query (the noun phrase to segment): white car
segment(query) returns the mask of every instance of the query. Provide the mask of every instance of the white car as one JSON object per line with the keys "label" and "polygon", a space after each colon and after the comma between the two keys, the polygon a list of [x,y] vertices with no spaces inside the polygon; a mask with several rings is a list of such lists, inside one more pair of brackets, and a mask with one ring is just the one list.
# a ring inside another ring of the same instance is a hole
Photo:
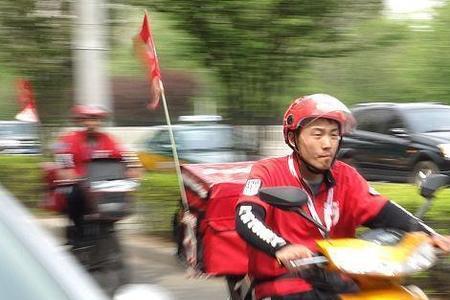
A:
{"label": "white car", "polygon": [[[32,216],[19,204],[17,200],[0,185],[0,234],[1,238],[0,255],[0,299],[23,300],[104,300],[110,299],[100,288],[89,275],[63,247],[59,246],[55,239],[37,225]],[[167,300],[171,298],[158,287],[144,284],[142,285],[131,285],[120,288],[114,296],[114,300],[140,300],[144,299]]]}
{"label": "white car", "polygon": [[11,154],[30,155],[41,154],[41,148],[38,133],[39,128],[36,124],[27,122],[17,121],[0,121],[0,154]]}

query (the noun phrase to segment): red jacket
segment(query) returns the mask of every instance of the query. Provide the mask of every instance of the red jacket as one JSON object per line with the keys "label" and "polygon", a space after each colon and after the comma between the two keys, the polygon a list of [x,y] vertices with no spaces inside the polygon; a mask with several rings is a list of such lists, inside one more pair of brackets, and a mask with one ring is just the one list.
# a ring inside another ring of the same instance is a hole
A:
{"label": "red jacket", "polygon": [[[313,201],[317,214],[324,225],[324,210],[329,188],[333,188],[333,201],[331,219],[330,238],[336,238],[353,237],[358,226],[365,223],[377,215],[388,199],[377,194],[359,174],[355,169],[341,162],[336,161],[321,186]],[[249,275],[261,283],[256,285],[256,293],[257,299],[278,295],[278,296],[304,292],[310,290],[311,286],[305,281],[299,278],[274,278],[287,273],[286,269],[278,263],[275,258],[249,245]],[[258,196],[250,196],[244,192],[240,197],[238,203],[255,203],[265,208],[265,223],[267,227],[291,244],[302,244],[313,251],[317,250],[315,240],[324,239],[316,227],[294,212],[278,209],[260,200]],[[249,179],[261,179],[261,187],[290,186],[303,187],[301,182],[298,178],[298,160],[292,156],[268,159],[257,162],[252,168]],[[291,168],[289,168],[289,160],[291,160]]]}
{"label": "red jacket", "polygon": [[61,163],[64,167],[74,168],[76,173],[81,176],[85,175],[86,169],[86,164],[91,160],[95,158],[115,158],[122,159],[122,150],[121,148],[112,137],[105,133],[97,132],[96,135],[96,141],[92,146],[88,142],[86,130],[80,130],[71,132],[62,136],[58,141],[55,148],[55,155],[57,162]]}

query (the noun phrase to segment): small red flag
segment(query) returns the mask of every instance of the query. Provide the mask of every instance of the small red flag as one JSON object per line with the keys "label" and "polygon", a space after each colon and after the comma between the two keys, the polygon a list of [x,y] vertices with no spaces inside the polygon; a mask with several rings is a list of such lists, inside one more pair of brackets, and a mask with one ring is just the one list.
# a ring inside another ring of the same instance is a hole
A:
{"label": "small red flag", "polygon": [[39,122],[39,119],[36,108],[36,102],[32,90],[31,84],[28,80],[21,79],[17,82],[18,100],[21,107],[21,111],[14,117],[18,120],[28,122]]}
{"label": "small red flag", "polygon": [[157,109],[162,91],[160,81],[161,81],[161,77],[158,59],[154,42],[152,36],[150,22],[147,14],[145,14],[140,32],[135,40],[135,48],[139,55],[142,59],[148,68],[151,91],[151,97],[149,103],[147,104],[147,108],[152,110]]}

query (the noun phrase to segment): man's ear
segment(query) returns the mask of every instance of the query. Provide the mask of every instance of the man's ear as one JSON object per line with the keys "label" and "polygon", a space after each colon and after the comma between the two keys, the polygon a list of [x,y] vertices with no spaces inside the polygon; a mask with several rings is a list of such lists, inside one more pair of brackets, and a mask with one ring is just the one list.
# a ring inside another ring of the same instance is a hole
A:
{"label": "man's ear", "polygon": [[288,142],[291,147],[295,149],[297,148],[296,145],[296,140],[295,142],[296,136],[296,135],[293,131],[289,131],[291,132],[288,132]]}

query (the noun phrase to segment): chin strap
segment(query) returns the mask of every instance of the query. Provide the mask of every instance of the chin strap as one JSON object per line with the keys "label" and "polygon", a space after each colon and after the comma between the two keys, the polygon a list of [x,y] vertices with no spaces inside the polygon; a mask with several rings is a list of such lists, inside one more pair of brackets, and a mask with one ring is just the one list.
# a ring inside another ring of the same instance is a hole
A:
{"label": "chin strap", "polygon": [[306,167],[309,171],[315,174],[322,174],[326,172],[326,170],[321,170],[315,167],[306,161],[302,156],[298,148],[296,141],[296,139],[294,139],[293,144],[288,145],[293,149],[296,154],[298,158]]}

